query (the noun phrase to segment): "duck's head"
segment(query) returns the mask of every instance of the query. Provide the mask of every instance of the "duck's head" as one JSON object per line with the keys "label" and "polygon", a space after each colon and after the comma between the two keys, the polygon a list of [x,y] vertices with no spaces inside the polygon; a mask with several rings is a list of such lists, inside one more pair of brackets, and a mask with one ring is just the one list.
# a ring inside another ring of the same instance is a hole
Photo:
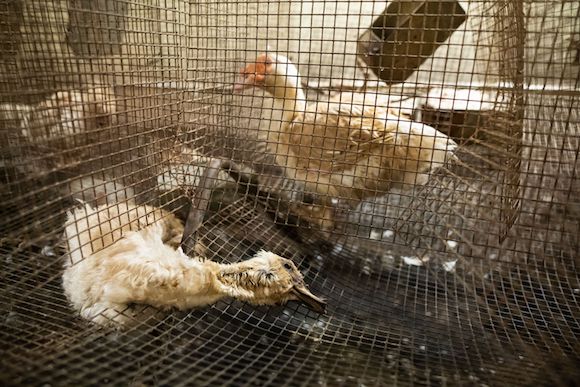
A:
{"label": "duck's head", "polygon": [[281,55],[268,53],[263,53],[258,56],[254,62],[248,63],[245,67],[240,70],[240,77],[234,85],[234,92],[240,92],[246,89],[254,87],[262,88],[274,95],[278,94],[276,88],[282,89],[290,87],[297,88],[300,86],[300,77],[297,67],[286,57]]}
{"label": "duck's head", "polygon": [[[237,297],[254,304],[261,305],[283,304],[292,300],[303,302],[311,309],[322,314],[325,310],[326,302],[309,291],[300,272],[292,261],[279,256],[273,253],[262,250],[253,258],[242,263],[240,269],[222,274],[230,278],[226,280],[230,286],[234,286],[241,290]],[[247,296],[239,297],[240,294],[246,294]]]}

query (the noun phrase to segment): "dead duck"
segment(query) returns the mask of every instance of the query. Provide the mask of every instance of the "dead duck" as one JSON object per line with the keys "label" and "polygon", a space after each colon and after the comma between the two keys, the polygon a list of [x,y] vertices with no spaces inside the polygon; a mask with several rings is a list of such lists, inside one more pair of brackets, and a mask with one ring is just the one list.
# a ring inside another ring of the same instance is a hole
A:
{"label": "dead duck", "polygon": [[[146,317],[143,313],[145,306],[152,306],[160,310],[176,309],[183,310],[210,305],[223,298],[230,297],[256,305],[283,304],[291,300],[301,301],[317,312],[324,312],[324,301],[310,292],[294,263],[271,252],[260,251],[252,259],[232,264],[221,264],[200,258],[190,258],[172,243],[176,228],[178,233],[184,231],[180,223],[176,224],[169,214],[157,209],[158,215],[165,215],[140,230],[133,229],[139,222],[134,215],[118,214],[118,207],[113,206],[112,212],[104,206],[95,208],[86,204],[68,213],[64,234],[69,256],[65,263],[63,282],[64,292],[74,308],[82,317],[100,325],[127,326]],[[146,214],[152,211],[150,207],[130,205],[133,214]],[[127,232],[121,237],[123,227]]]}

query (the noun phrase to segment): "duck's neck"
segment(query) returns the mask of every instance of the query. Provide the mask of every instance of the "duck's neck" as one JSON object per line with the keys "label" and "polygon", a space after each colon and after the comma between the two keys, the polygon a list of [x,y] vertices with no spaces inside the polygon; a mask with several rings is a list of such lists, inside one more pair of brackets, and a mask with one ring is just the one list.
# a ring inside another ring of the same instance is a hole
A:
{"label": "duck's neck", "polygon": [[214,292],[222,297],[231,297],[239,300],[246,301],[251,303],[256,293],[247,285],[251,284],[250,278],[251,278],[250,272],[252,269],[252,259],[249,260],[232,264],[217,264],[208,260],[206,263],[212,265],[213,279],[212,287]]}
{"label": "duck's neck", "polygon": [[119,276],[119,280],[107,287],[107,296],[111,301],[127,303],[131,302],[148,304],[159,307],[174,307],[184,310],[212,304],[223,298],[231,297],[251,303],[256,293],[243,284],[250,283],[248,273],[251,269],[251,260],[234,264],[224,265],[209,261],[202,262],[179,256],[177,260],[170,260],[160,263],[148,272],[143,271],[136,273],[131,272],[126,276]]}
{"label": "duck's neck", "polygon": [[274,85],[268,87],[267,91],[282,104],[282,120],[285,122],[291,122],[297,114],[304,113],[306,106],[306,101],[305,94],[299,84],[299,77],[290,75],[280,74],[276,74]]}

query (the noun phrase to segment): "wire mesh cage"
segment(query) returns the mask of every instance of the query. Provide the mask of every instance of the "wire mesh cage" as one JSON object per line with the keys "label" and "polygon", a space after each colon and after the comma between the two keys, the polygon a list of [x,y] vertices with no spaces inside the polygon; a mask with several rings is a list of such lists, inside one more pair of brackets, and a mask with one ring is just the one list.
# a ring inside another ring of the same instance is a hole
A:
{"label": "wire mesh cage", "polygon": [[[0,330],[2,384],[251,385],[575,385],[580,378],[580,282],[578,271],[580,208],[579,152],[580,128],[580,4],[573,1],[440,0],[383,2],[335,0],[307,1],[68,0],[0,2],[0,212],[1,243]],[[191,281],[184,267],[240,267],[264,250],[292,260],[313,293],[325,298],[328,308],[323,315],[298,302],[267,306],[251,305],[260,285],[250,295],[205,302],[208,290],[199,295],[169,292]],[[125,259],[108,264],[124,248]],[[137,274],[126,282],[117,279],[130,272]],[[130,282],[141,294],[122,286]]]}

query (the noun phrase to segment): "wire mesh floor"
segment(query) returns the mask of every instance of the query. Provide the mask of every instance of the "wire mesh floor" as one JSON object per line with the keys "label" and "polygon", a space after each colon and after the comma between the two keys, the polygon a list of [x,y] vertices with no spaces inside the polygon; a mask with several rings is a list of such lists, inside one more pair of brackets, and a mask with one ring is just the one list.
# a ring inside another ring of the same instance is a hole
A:
{"label": "wire mesh floor", "polygon": [[[489,252],[502,255],[492,260],[471,259],[459,263],[455,271],[394,263],[373,265],[346,246],[340,251],[293,239],[241,195],[223,203],[205,222],[200,235],[216,242],[216,255],[228,260],[249,256],[262,247],[281,252],[296,261],[315,292],[328,298],[328,314],[319,316],[292,302],[285,307],[252,307],[236,302],[220,302],[214,306],[188,312],[175,312],[160,321],[150,320],[129,331],[100,330],[80,320],[69,309],[61,287],[61,255],[57,243],[21,248],[5,240],[0,248],[4,268],[0,296],[1,304],[2,379],[4,385],[78,384],[183,385],[245,384],[250,385],[410,385],[575,385],[580,376],[577,365],[580,358],[580,285],[577,268],[579,201],[560,197],[556,188],[549,200],[523,200],[520,218],[510,232],[504,249]],[[540,228],[526,213],[537,214],[542,207],[546,236],[527,237],[532,227]],[[577,176],[571,175],[559,184],[577,186]],[[533,115],[550,122],[553,111]],[[528,120],[526,127],[538,125],[535,120]],[[564,100],[563,108],[578,101]],[[237,228],[248,230],[241,239]],[[531,189],[542,186],[529,183]]]}
{"label": "wire mesh floor", "polygon": [[[279,113],[260,91],[243,97],[231,95],[232,75],[243,63],[242,57],[275,42],[280,50],[293,54],[305,76],[309,101],[326,99],[321,84],[336,82],[359,84],[361,68],[355,64],[361,30],[370,23],[387,38],[392,28],[377,18],[385,5],[368,1],[275,2],[143,0],[58,1],[7,1],[0,8],[0,67],[0,385],[321,385],[325,386],[418,385],[544,386],[580,384],[580,160],[580,101],[577,53],[580,6],[568,1],[448,1],[452,15],[430,18],[442,10],[434,0],[423,10],[434,24],[418,35],[435,36],[445,29],[447,47],[431,46],[417,67],[402,69],[413,91],[451,85],[506,94],[504,102],[498,97],[489,113],[499,128],[482,128],[505,146],[473,140],[460,144],[456,163],[433,174],[429,182],[412,193],[393,190],[379,197],[365,198],[346,211],[340,231],[323,238],[310,227],[297,226],[273,188],[254,195],[247,186],[235,183],[223,172],[198,236],[208,259],[231,263],[249,258],[262,248],[294,260],[312,291],[328,300],[327,314],[319,315],[298,304],[253,307],[237,301],[221,301],[212,306],[146,319],[128,330],[102,329],[78,317],[63,292],[63,223],[85,187],[70,188],[81,178],[112,185],[114,195],[99,198],[108,202],[129,199],[165,208],[184,220],[199,175],[184,183],[179,180],[212,157],[225,157],[261,175],[263,186],[278,184],[303,200],[307,195],[280,177],[282,169],[257,133],[280,122]],[[69,113],[78,127],[54,115]],[[409,14],[396,27],[404,36]],[[442,25],[451,18],[456,22],[455,31]],[[91,85],[108,85],[91,96]],[[523,127],[519,126],[519,108],[524,107]]]}

